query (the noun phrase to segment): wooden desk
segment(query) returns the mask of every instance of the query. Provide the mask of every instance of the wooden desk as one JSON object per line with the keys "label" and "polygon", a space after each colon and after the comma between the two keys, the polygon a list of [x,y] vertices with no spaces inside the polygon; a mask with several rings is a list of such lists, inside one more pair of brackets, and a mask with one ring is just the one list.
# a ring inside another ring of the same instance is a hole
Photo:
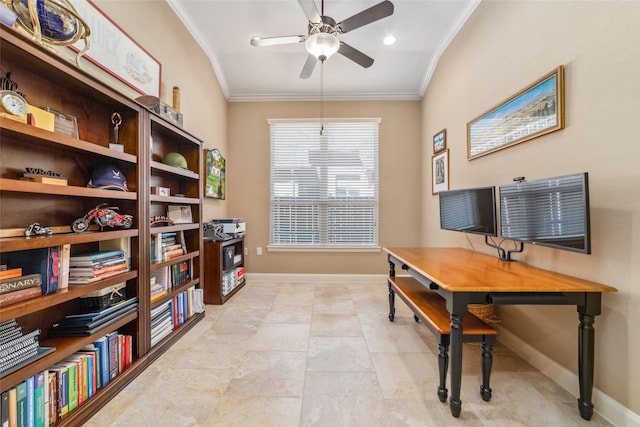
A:
{"label": "wooden desk", "polygon": [[594,344],[595,332],[593,326],[595,317],[601,313],[601,293],[606,292],[617,292],[613,287],[530,266],[519,262],[501,261],[496,257],[459,248],[384,248],[388,255],[391,277],[395,277],[395,266],[400,267],[425,286],[434,290],[444,297],[451,319],[450,350],[451,382],[450,407],[453,417],[459,417],[462,403],[460,399],[462,364],[462,317],[467,310],[467,304],[487,304],[501,305],[524,304],[555,305],[575,305],[579,314],[578,351],[580,394],[578,405],[582,418],[590,420],[593,414],[592,394],[594,365]]}

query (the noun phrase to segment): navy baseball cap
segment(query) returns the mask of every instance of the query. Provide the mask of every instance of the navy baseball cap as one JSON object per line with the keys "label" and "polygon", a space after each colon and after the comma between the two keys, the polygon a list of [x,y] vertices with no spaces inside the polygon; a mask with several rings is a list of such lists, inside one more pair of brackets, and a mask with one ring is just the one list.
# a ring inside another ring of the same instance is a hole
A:
{"label": "navy baseball cap", "polygon": [[95,167],[91,179],[87,185],[87,187],[111,190],[128,191],[125,175],[119,168],[111,164],[103,164]]}

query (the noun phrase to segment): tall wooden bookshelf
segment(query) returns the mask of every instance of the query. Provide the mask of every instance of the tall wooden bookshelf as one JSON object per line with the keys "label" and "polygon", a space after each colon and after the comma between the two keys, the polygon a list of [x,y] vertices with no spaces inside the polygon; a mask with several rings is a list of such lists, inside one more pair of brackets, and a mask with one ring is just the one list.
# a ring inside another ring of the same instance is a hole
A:
{"label": "tall wooden bookshelf", "polygon": [[[40,345],[56,347],[54,352],[0,379],[0,392],[6,391],[67,357],[98,338],[115,330],[133,337],[133,363],[113,380],[80,406],[56,422],[61,426],[82,424],[203,317],[203,313],[195,315],[152,348],[150,344],[150,299],[149,280],[151,271],[164,265],[150,263],[150,237],[154,232],[181,231],[185,236],[187,252],[178,259],[192,262],[192,278],[165,298],[170,298],[192,286],[200,287],[202,242],[201,141],[132,100],[106,86],[76,67],[10,29],[3,27],[0,33],[1,74],[10,72],[31,105],[51,108],[77,117],[79,138],[48,131],[0,116],[0,262],[4,261],[10,252],[71,244],[71,255],[99,250],[101,240],[129,239],[131,268],[128,272],[87,285],[71,286],[55,293],[1,307],[0,322],[15,318],[25,330],[41,329]],[[90,336],[64,338],[49,336],[49,329],[56,320],[68,314],[78,313],[81,308],[80,297],[126,281],[126,296],[139,298],[139,310]],[[134,215],[134,225],[128,229],[91,230],[84,233],[58,232],[50,236],[24,237],[20,232],[28,225],[35,222],[61,230],[102,202],[119,207],[119,212]],[[94,167],[104,163],[113,164],[126,175],[129,192],[87,188]],[[190,205],[193,222],[155,228],[150,225],[150,216],[165,215],[168,204]],[[67,187],[19,180],[26,166],[63,173],[68,180]],[[161,163],[161,158],[167,151],[179,151],[188,159],[189,170],[177,170]],[[113,133],[110,117],[116,111],[123,117],[118,136],[125,152],[108,149]],[[172,196],[153,196],[149,188],[156,185],[171,187]]]}

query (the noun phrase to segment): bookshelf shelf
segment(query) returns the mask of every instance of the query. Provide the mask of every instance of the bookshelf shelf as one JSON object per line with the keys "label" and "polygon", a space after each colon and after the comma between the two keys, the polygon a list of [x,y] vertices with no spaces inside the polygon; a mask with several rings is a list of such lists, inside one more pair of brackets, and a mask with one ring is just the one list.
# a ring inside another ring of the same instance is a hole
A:
{"label": "bookshelf shelf", "polygon": [[73,197],[105,198],[123,200],[137,200],[137,193],[133,192],[118,192],[118,194],[112,191],[70,185],[64,186],[24,181],[13,179],[0,178],[0,190],[6,191],[52,195],[57,195]]}
{"label": "bookshelf shelf", "polygon": [[78,244],[96,242],[127,237],[138,237],[138,229],[127,229],[123,230],[106,231],[102,232],[98,231],[94,232],[90,231],[82,233],[71,233],[56,234],[48,236],[16,237],[9,237],[0,239],[0,248],[2,248],[2,252],[6,252],[56,246],[67,244]]}
{"label": "bookshelf shelf", "polygon": [[138,313],[132,313],[92,335],[80,337],[57,337],[41,341],[40,345],[46,347],[55,347],[55,351],[20,370],[8,375],[2,379],[2,390],[10,388],[32,376],[39,372],[47,369],[58,361],[63,360],[78,350],[91,343],[110,332],[114,331],[138,318]]}
{"label": "bookshelf shelf", "polygon": [[55,293],[43,296],[36,299],[23,301],[7,306],[3,307],[0,317],[0,322],[11,319],[29,315],[48,307],[66,302],[113,285],[117,283],[124,282],[137,277],[137,271],[129,271],[129,272],[102,280],[86,285],[71,285],[66,289],[60,290]]}
{"label": "bookshelf shelf", "polygon": [[169,260],[153,263],[152,262],[150,266],[151,272],[173,264],[179,262],[188,260],[193,259],[199,256],[200,251],[194,251],[181,256],[176,257]]}

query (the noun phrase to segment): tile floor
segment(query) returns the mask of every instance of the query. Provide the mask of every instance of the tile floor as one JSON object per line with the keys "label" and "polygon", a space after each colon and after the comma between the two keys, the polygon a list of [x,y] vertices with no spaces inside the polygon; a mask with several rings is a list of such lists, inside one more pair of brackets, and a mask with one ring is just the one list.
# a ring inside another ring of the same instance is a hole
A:
{"label": "tile floor", "polygon": [[495,345],[491,383],[493,395],[491,402],[483,402],[480,395],[480,347],[465,343],[464,354],[461,416],[457,420],[450,415],[449,407],[437,399],[437,343],[424,325],[414,322],[412,312],[398,299],[395,322],[388,322],[387,283],[283,283],[249,282],[244,288],[223,306],[207,306],[206,317],[93,417],[85,426],[239,426],[246,427],[327,426],[331,427],[380,426],[604,426],[611,425],[596,413],[590,423],[580,418],[574,397],[502,345]]}

